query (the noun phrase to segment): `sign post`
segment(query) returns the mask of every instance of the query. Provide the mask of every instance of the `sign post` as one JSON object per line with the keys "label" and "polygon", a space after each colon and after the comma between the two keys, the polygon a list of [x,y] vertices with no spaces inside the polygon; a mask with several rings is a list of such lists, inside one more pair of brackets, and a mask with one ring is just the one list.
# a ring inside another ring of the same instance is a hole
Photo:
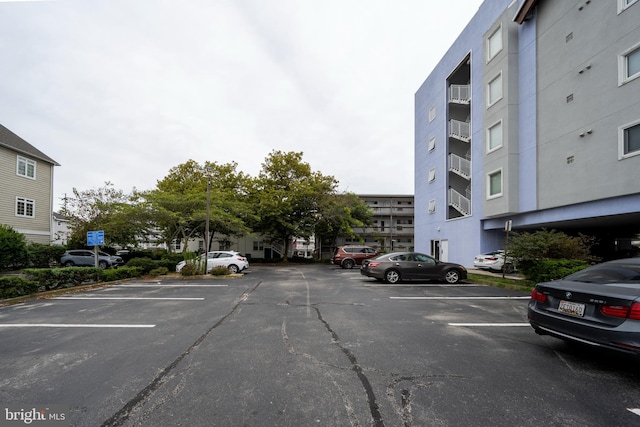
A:
{"label": "sign post", "polygon": [[99,257],[98,259],[99,247],[100,245],[104,245],[104,230],[99,230],[95,231],[87,231],[87,246],[94,246],[94,253],[95,267],[99,267]]}

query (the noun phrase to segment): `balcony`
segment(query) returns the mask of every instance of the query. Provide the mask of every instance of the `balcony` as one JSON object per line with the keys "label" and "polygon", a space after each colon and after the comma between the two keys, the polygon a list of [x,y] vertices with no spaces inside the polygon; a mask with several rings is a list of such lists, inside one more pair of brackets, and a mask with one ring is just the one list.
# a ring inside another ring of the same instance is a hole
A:
{"label": "balcony", "polygon": [[470,85],[451,85],[449,92],[449,103],[466,104],[470,104],[471,98],[471,89]]}
{"label": "balcony", "polygon": [[449,132],[449,136],[465,142],[470,142],[471,137],[470,132],[470,122],[464,122],[456,120],[450,120]]}
{"label": "balcony", "polygon": [[472,179],[471,178],[471,161],[468,154],[466,158],[464,158],[455,154],[449,154],[449,171],[453,172],[462,177],[468,180]]}
{"label": "balcony", "polygon": [[471,206],[470,195],[470,191],[468,188],[466,192],[467,198],[452,188],[449,188],[449,205],[454,208],[463,215],[466,216],[470,215]]}

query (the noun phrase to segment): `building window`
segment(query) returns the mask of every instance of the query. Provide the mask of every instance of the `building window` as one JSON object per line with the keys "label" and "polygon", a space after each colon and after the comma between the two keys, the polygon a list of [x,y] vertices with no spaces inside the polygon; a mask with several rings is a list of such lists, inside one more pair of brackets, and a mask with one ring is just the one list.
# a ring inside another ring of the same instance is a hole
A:
{"label": "building window", "polygon": [[487,152],[489,153],[496,150],[501,147],[502,147],[503,143],[503,138],[502,121],[500,121],[487,129]]}
{"label": "building window", "polygon": [[36,162],[32,160],[19,156],[17,158],[17,175],[20,176],[29,178],[34,179],[36,178]]}
{"label": "building window", "polygon": [[640,121],[638,121],[627,125],[620,127],[619,132],[620,159],[633,156],[640,154]]}
{"label": "building window", "polygon": [[431,214],[435,213],[436,209],[436,200],[434,199],[430,199],[428,205],[428,213]]}
{"label": "building window", "polygon": [[639,77],[640,77],[640,45],[636,45],[619,56],[619,86]]}
{"label": "building window", "polygon": [[436,177],[436,170],[437,169],[433,168],[429,170],[428,181],[431,182],[435,181]]}
{"label": "building window", "polygon": [[500,26],[487,38],[487,62],[491,61],[503,48],[502,35],[502,27]]}
{"label": "building window", "polygon": [[629,7],[637,2],[639,0],[618,0],[618,13],[620,13],[627,9]]}
{"label": "building window", "polygon": [[22,217],[35,218],[35,202],[34,200],[21,197],[16,197],[16,216]]}
{"label": "building window", "polygon": [[488,107],[492,106],[494,104],[499,101],[502,97],[502,75],[501,73],[488,83],[487,91],[487,95]]}
{"label": "building window", "polygon": [[435,106],[432,106],[429,111],[429,122],[431,122],[435,119],[436,115],[436,110]]}
{"label": "building window", "polygon": [[435,149],[436,145],[436,139],[437,138],[433,137],[429,140],[429,151],[433,151]]}
{"label": "building window", "polygon": [[262,241],[254,241],[253,244],[253,251],[263,251],[264,249],[264,242]]}
{"label": "building window", "polygon": [[503,185],[502,174],[502,169],[492,172],[487,175],[487,187],[488,193],[487,195],[488,199],[495,198],[501,196],[503,191],[502,189]]}

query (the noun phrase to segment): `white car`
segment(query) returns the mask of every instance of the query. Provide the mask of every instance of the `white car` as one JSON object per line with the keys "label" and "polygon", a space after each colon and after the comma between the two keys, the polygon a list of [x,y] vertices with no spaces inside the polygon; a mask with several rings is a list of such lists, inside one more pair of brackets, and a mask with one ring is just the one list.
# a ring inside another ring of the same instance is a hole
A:
{"label": "white car", "polygon": [[[227,268],[233,274],[241,272],[247,269],[249,265],[248,259],[238,252],[232,251],[212,251],[208,253],[207,262],[207,272],[211,271],[213,268],[222,266]],[[186,261],[181,261],[176,266],[176,272],[180,272],[187,263]],[[204,262],[204,254],[198,257],[198,262]]]}
{"label": "white car", "polygon": [[[482,269],[492,271],[500,272],[503,270],[504,262],[504,250],[497,250],[491,252],[479,255],[474,258],[474,267],[478,269]],[[510,257],[506,266],[506,272],[511,273],[516,269]]]}

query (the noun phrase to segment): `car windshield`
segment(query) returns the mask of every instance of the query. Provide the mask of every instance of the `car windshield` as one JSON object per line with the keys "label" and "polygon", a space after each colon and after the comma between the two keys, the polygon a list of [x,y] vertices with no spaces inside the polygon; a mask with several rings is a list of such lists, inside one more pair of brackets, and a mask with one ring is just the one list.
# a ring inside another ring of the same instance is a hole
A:
{"label": "car windshield", "polygon": [[567,280],[589,283],[603,284],[615,282],[636,282],[640,283],[640,265],[635,265],[631,264],[627,265],[623,264],[619,264],[614,266],[608,265],[597,266],[582,270],[566,277]]}

